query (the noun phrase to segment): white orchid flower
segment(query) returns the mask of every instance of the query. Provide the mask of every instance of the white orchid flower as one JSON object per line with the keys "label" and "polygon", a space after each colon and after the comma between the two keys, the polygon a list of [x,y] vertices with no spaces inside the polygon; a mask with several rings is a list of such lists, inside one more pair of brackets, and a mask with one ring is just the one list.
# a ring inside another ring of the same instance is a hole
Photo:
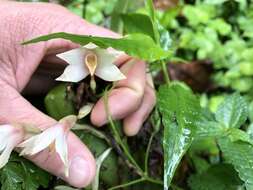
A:
{"label": "white orchid flower", "polygon": [[41,133],[37,135],[33,136],[20,144],[17,146],[23,148],[23,149],[20,154],[21,155],[34,155],[38,153],[47,148],[51,151],[57,152],[64,165],[64,171],[67,178],[69,174],[68,152],[67,139],[68,132],[70,131],[70,130],[74,125],[76,121],[76,116],[67,116],[59,121],[57,124],[47,129]]}
{"label": "white orchid flower", "polygon": [[6,165],[10,157],[11,153],[16,146],[22,141],[24,137],[24,133],[21,127],[17,126],[7,125],[0,125],[0,168],[1,168],[5,165]]}
{"label": "white orchid flower", "polygon": [[107,49],[102,49],[92,43],[90,43],[82,47],[72,50],[56,55],[60,58],[65,61],[69,64],[65,69],[63,74],[55,80],[69,82],[78,82],[84,79],[90,74],[92,79],[93,79],[95,75],[102,79],[106,81],[116,81],[121,80],[126,78],[124,74],[122,74],[118,67],[113,64],[116,60],[120,53],[120,52],[109,48]]}

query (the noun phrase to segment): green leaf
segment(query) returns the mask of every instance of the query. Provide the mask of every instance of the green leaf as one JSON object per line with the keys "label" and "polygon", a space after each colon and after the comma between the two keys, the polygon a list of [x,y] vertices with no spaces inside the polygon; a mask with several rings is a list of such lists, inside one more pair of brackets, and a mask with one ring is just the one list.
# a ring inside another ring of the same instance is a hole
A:
{"label": "green leaf", "polygon": [[76,113],[73,102],[74,102],[74,98],[73,100],[74,94],[71,92],[67,92],[67,84],[61,84],[55,87],[51,90],[49,92],[45,98],[44,101],[47,113],[52,117],[57,120],[59,120],[64,117],[70,115],[74,114]]}
{"label": "green leaf", "polygon": [[245,183],[246,189],[248,190],[252,190],[253,188],[253,146],[248,143],[240,141],[233,142],[227,137],[223,137],[225,138],[221,138],[217,141],[225,158],[228,163],[231,163],[239,174],[239,176]]}
{"label": "green leaf", "polygon": [[190,177],[188,182],[191,189],[192,190],[237,190],[240,185],[241,187],[242,183],[242,182],[239,178],[236,172],[231,165],[227,164],[218,164],[212,166],[204,172],[203,172],[199,174],[193,175]]}
{"label": "green leaf", "polygon": [[164,147],[164,161],[165,159],[164,168],[164,177],[165,189],[168,189],[176,169],[181,159],[191,144],[196,130],[196,124],[199,119],[200,110],[201,110],[198,99],[196,98],[188,87],[181,83],[172,83],[169,85],[164,85],[159,88],[158,97],[158,103],[159,109],[162,115],[162,120],[164,127],[164,139],[163,143]]}
{"label": "green leaf", "polygon": [[85,45],[91,42],[102,48],[106,48],[111,47],[115,49],[123,51],[129,55],[135,57],[137,57],[144,60],[150,61],[154,61],[167,58],[169,55],[170,57],[170,52],[166,51],[165,51],[157,45],[155,43],[149,36],[141,34],[132,34],[125,36],[126,37],[116,39],[114,38],[99,37],[83,35],[78,35],[61,32],[59,33],[55,33],[43,36],[24,42],[23,45],[40,42],[43,41],[47,41],[53,39],[57,39],[59,38],[72,41],[73,42],[81,45]]}
{"label": "green leaf", "polygon": [[238,128],[246,121],[248,114],[248,109],[246,100],[241,96],[237,93],[234,94],[229,96],[224,100],[224,102],[219,105],[218,109],[215,114],[216,120],[226,127],[227,128]]}
{"label": "green leaf", "polygon": [[204,112],[202,110],[202,116],[200,120],[198,122],[198,130],[196,132],[196,138],[199,139],[204,139],[210,137],[218,137],[223,135],[226,131],[226,129],[219,123],[214,120],[214,118],[208,118],[206,117]]}
{"label": "green leaf", "polygon": [[30,162],[24,159],[19,157],[15,154],[13,154],[10,161],[7,164],[0,172],[1,185],[1,190],[36,190],[41,186],[45,188],[47,188],[51,177],[48,173],[37,167]]}
{"label": "green leaf", "polygon": [[152,21],[149,16],[143,14],[133,13],[129,13],[131,14],[122,15],[122,17],[124,24],[124,29],[125,29],[127,33],[142,33],[151,37],[155,41],[156,39]]}

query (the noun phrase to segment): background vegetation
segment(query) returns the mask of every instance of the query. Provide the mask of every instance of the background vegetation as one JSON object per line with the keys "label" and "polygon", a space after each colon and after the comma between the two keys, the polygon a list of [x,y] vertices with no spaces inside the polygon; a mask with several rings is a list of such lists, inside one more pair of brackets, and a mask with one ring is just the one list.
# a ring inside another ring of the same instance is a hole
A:
{"label": "background vegetation", "polygon": [[[157,190],[161,189],[222,190],[253,190],[253,52],[253,2],[245,0],[190,0],[186,1],[168,0],[155,0],[154,4],[156,9],[154,18],[148,13],[144,0],[61,0],[53,3],[60,3],[76,14],[91,22],[111,29],[122,34],[141,33],[146,34],[156,40],[156,31],[159,31],[159,45],[170,52],[170,56],[166,59],[149,62],[149,67],[154,79],[157,91],[158,104],[138,136],[131,138],[124,137],[124,143],[131,148],[134,159],[140,164],[145,162],[145,150],[151,139],[150,156],[148,163],[150,176],[158,180],[163,180],[164,187],[149,182],[141,183],[121,189],[138,189]],[[67,190],[66,184],[35,167],[29,162],[13,154],[11,162],[0,172],[1,178],[1,190],[9,190],[58,189]],[[125,167],[125,159],[114,145],[114,153],[107,158],[103,165],[100,176],[100,190],[136,180],[138,175],[129,166]],[[66,85],[56,86],[45,98],[45,103],[35,102],[40,108],[45,110],[48,114],[57,119],[76,111],[76,92],[77,86],[73,86],[74,91],[66,95]],[[91,149],[97,158],[108,146],[107,141],[113,139],[107,129],[96,131],[86,127],[85,132],[79,130],[77,133],[80,137]],[[61,113],[63,101],[68,105],[68,109]],[[59,101],[57,102],[51,100],[55,95]],[[90,121],[86,120],[82,122],[88,125]],[[119,128],[121,124],[118,122],[114,124]],[[97,132],[101,135],[106,138],[99,138]],[[143,14],[148,16],[143,19]],[[175,80],[182,82],[170,82]]]}

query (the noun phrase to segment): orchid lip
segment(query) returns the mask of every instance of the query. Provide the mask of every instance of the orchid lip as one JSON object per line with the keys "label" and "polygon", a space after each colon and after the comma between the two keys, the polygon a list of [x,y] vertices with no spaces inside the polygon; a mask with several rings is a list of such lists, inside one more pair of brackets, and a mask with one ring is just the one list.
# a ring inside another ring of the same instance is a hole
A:
{"label": "orchid lip", "polygon": [[87,66],[91,76],[94,76],[96,68],[97,68],[98,61],[97,56],[95,53],[91,52],[89,52],[89,53],[85,55],[85,65]]}

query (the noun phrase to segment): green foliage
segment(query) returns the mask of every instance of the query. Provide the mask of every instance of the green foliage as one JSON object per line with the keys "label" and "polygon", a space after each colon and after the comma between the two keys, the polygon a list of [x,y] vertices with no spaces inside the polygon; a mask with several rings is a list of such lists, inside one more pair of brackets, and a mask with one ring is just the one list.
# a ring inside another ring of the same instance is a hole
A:
{"label": "green foliage", "polygon": [[48,184],[51,179],[51,177],[48,173],[37,167],[30,162],[24,159],[19,157],[15,154],[13,154],[10,161],[8,163],[4,168],[0,170],[1,190],[37,190],[40,186],[45,188],[49,185]]}
{"label": "green foliage", "polygon": [[61,33],[55,33],[43,36],[27,41],[23,43],[25,45],[38,42],[51,40],[52,39],[57,39],[59,38],[72,41],[73,42],[81,45],[85,45],[91,42],[102,48],[106,48],[111,47],[115,49],[123,51],[128,54],[132,56],[136,57],[149,61],[153,61],[166,58],[170,55],[170,52],[166,51],[165,51],[155,44],[153,40],[149,36],[141,34],[131,34],[126,36],[122,38],[114,39],[116,38],[95,37],[91,36],[79,35],[72,34],[60,32]]}
{"label": "green foliage", "polygon": [[252,73],[252,54],[246,53],[251,51],[252,47],[252,27],[250,27],[253,19],[252,12],[252,2],[242,1],[197,1],[193,4],[184,3],[181,7],[177,7],[161,13],[160,20],[164,27],[169,30],[174,41],[176,41],[176,49],[175,53],[177,57],[190,60],[211,60],[215,69],[215,71],[212,76],[215,83],[219,86],[233,89],[242,92],[249,92],[253,86]]}
{"label": "green foliage", "polygon": [[223,138],[218,141],[221,149],[227,162],[232,164],[235,168],[239,174],[240,178],[245,182],[245,185],[247,190],[251,190],[253,187],[253,164],[252,166],[253,160],[253,149],[252,145],[249,144],[241,141],[232,142],[232,141],[226,138]]}
{"label": "green foliage", "polygon": [[124,29],[125,29],[127,33],[142,33],[147,35],[153,38],[153,40],[156,40],[154,28],[153,30],[153,24],[149,16],[142,14],[134,13],[130,13],[132,14],[126,14],[122,16],[123,18],[124,25]]}
{"label": "green foliage", "polygon": [[45,98],[44,101],[47,113],[52,117],[57,120],[59,120],[64,117],[68,115],[71,115],[76,113],[73,102],[74,95],[72,92],[68,92],[67,89],[67,85],[65,84],[61,84],[50,90],[50,91]]}
{"label": "green foliage", "polygon": [[193,140],[195,133],[200,114],[200,110],[201,110],[198,99],[193,95],[190,89],[181,83],[173,83],[169,85],[160,86],[158,94],[158,103],[160,111],[162,115],[162,120],[164,127],[164,139],[163,143],[164,147],[164,173],[164,177],[165,189],[168,189],[177,167],[182,157],[185,153],[191,144]]}
{"label": "green foliage", "polygon": [[230,127],[235,128],[239,128],[246,120],[248,116],[248,112],[247,103],[245,99],[238,94],[236,93],[226,98],[224,102],[218,107],[218,109],[215,114],[216,120],[228,128]]}
{"label": "green foliage", "polygon": [[231,165],[225,164],[216,164],[218,165],[213,165],[207,169],[207,170],[200,173],[201,174],[192,175],[189,179],[188,183],[192,190],[238,190],[238,189],[242,184],[242,183],[238,176],[236,172]]}

